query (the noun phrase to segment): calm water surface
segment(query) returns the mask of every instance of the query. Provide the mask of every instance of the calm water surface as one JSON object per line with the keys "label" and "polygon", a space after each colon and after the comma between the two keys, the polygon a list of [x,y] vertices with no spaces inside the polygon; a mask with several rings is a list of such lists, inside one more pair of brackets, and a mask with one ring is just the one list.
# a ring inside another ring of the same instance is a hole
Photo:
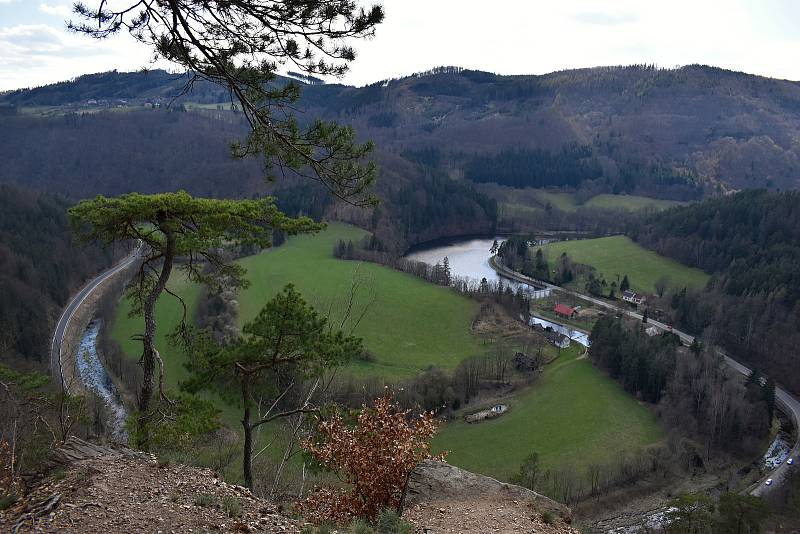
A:
{"label": "calm water surface", "polygon": [[[526,284],[522,284],[507,278],[496,272],[488,263],[491,256],[490,250],[494,241],[500,243],[506,238],[498,236],[494,238],[469,238],[440,241],[413,249],[406,257],[411,260],[419,261],[433,265],[447,257],[449,262],[452,275],[467,278],[477,282],[484,278],[491,283],[503,282],[503,284],[509,285],[516,291],[516,287],[522,287],[523,291],[543,296],[549,293],[548,289],[544,292]],[[588,336],[565,326],[537,317],[531,317],[529,325],[538,324],[552,329],[570,337],[574,341],[585,346],[589,345]]]}

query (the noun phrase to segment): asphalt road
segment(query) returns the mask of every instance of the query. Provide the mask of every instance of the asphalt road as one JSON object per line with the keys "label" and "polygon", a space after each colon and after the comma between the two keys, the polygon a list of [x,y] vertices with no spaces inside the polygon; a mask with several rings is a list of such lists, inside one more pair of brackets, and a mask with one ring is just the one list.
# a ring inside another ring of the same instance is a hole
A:
{"label": "asphalt road", "polygon": [[60,377],[63,381],[61,347],[62,347],[65,334],[74,315],[84,301],[107,279],[138,260],[141,249],[139,245],[131,254],[127,256],[121,261],[100,274],[89,282],[69,301],[56,324],[51,343],[51,361],[50,366],[52,375]]}
{"label": "asphalt road", "polygon": [[[620,307],[603,300],[544,282],[530,278],[505,268],[490,261],[490,265],[503,276],[522,283],[531,283],[574,296],[593,303],[599,306],[625,314],[635,319],[642,320],[642,315],[625,307]],[[796,462],[800,462],[800,401],[778,385],[776,391],[776,406],[791,419],[796,431],[796,440],[789,455]],[[762,497],[781,484],[789,469],[794,467],[784,463],[768,472],[755,484],[748,488],[750,494]],[[648,317],[648,324],[653,325],[665,331],[670,331],[679,336],[683,343],[689,345],[695,340],[693,336],[673,328],[666,324]],[[731,358],[717,348],[719,354],[723,357],[728,366],[743,375],[747,376],[752,372],[749,368]],[[766,485],[767,479],[772,479],[772,485]]]}

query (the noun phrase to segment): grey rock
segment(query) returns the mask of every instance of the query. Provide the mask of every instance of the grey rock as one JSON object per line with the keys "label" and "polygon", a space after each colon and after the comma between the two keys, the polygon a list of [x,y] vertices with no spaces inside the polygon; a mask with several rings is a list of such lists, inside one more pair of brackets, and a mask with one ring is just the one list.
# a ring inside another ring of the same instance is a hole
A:
{"label": "grey rock", "polygon": [[568,507],[526,488],[502,482],[487,476],[469,472],[441,461],[425,460],[417,465],[409,477],[403,501],[404,506],[447,501],[463,501],[476,498],[487,498],[530,502],[540,513],[548,511],[559,516],[566,522],[571,522],[571,512]]}

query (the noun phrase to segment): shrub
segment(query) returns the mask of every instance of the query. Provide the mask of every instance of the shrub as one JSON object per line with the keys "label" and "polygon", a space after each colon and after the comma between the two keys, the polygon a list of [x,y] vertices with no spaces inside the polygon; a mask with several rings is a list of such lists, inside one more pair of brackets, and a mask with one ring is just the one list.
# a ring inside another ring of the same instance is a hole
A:
{"label": "shrub", "polygon": [[222,501],[222,510],[231,518],[238,518],[241,514],[241,509],[242,509],[240,501],[235,497],[229,496],[225,496]]}
{"label": "shrub", "polygon": [[393,510],[383,510],[378,517],[376,523],[378,534],[410,534],[412,527],[410,524],[402,520],[400,516]]}
{"label": "shrub", "polygon": [[554,523],[555,519],[551,511],[546,511],[542,513],[541,517],[542,521],[546,524],[551,525]]}
{"label": "shrub", "polygon": [[5,496],[0,497],[0,512],[8,508],[14,504],[19,498],[14,494],[10,494]]}
{"label": "shrub", "polygon": [[215,500],[213,496],[208,494],[200,494],[196,496],[196,497],[194,502],[196,506],[209,507],[214,505]]}
{"label": "shrub", "polygon": [[420,461],[431,457],[429,442],[439,427],[430,411],[413,417],[410,410],[400,410],[392,393],[388,392],[374,401],[374,407],[363,406],[355,425],[349,425],[340,413],[335,413],[327,420],[320,420],[317,425],[317,437],[303,441],[303,446],[321,466],[336,473],[349,487],[343,490],[317,489],[304,501],[297,503],[297,509],[314,522],[332,521],[341,524],[357,517],[375,520],[384,508],[398,509],[408,475]]}

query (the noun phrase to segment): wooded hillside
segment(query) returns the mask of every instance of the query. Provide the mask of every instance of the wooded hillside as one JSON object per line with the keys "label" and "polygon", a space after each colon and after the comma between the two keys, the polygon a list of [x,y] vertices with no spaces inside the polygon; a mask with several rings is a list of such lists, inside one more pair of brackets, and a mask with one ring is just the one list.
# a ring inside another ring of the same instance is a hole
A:
{"label": "wooded hillside", "polygon": [[38,366],[47,361],[51,331],[58,314],[73,290],[83,284],[87,278],[110,263],[110,252],[94,247],[78,247],[73,243],[66,215],[67,201],[49,195],[31,192],[0,184],[0,325],[0,347],[4,363],[23,363],[25,367]]}
{"label": "wooded hillside", "polygon": [[674,288],[671,304],[679,324],[698,334],[705,332],[707,337],[720,343],[735,356],[766,372],[795,391],[800,391],[800,373],[797,369],[797,347],[800,342],[800,278],[797,267],[800,262],[800,195],[796,192],[770,192],[755,189],[685,207],[675,208],[650,216],[644,224],[632,225],[629,234],[641,244],[688,265],[699,267],[714,274],[707,290],[696,292]]}
{"label": "wooded hillside", "polygon": [[[482,181],[493,180],[485,165],[500,166],[496,181],[517,186],[561,185],[584,186],[596,192],[626,192],[686,200],[711,192],[753,187],[794,188],[800,186],[795,170],[800,162],[800,84],[696,65],[671,70],[636,65],[562,71],[539,76],[503,76],[451,67],[358,88],[334,84],[302,84],[301,121],[319,116],[354,125],[361,136],[375,140],[382,151],[405,155],[436,150],[436,161],[418,161],[456,178],[465,176]],[[181,94],[186,78],[158,70],[145,73],[103,73],[31,90],[14,91],[0,97],[0,103],[21,113],[29,106],[66,106],[75,112],[92,99],[113,108],[123,98],[128,106],[141,106],[146,102],[160,102],[164,105],[219,104],[218,117],[231,115],[228,96],[210,83],[196,83],[188,94]],[[538,171],[521,173],[517,169],[521,154]],[[577,175],[566,177],[554,170],[578,168]],[[167,145],[176,151],[185,147],[175,138]],[[229,141],[230,128],[223,125],[219,136]]]}

